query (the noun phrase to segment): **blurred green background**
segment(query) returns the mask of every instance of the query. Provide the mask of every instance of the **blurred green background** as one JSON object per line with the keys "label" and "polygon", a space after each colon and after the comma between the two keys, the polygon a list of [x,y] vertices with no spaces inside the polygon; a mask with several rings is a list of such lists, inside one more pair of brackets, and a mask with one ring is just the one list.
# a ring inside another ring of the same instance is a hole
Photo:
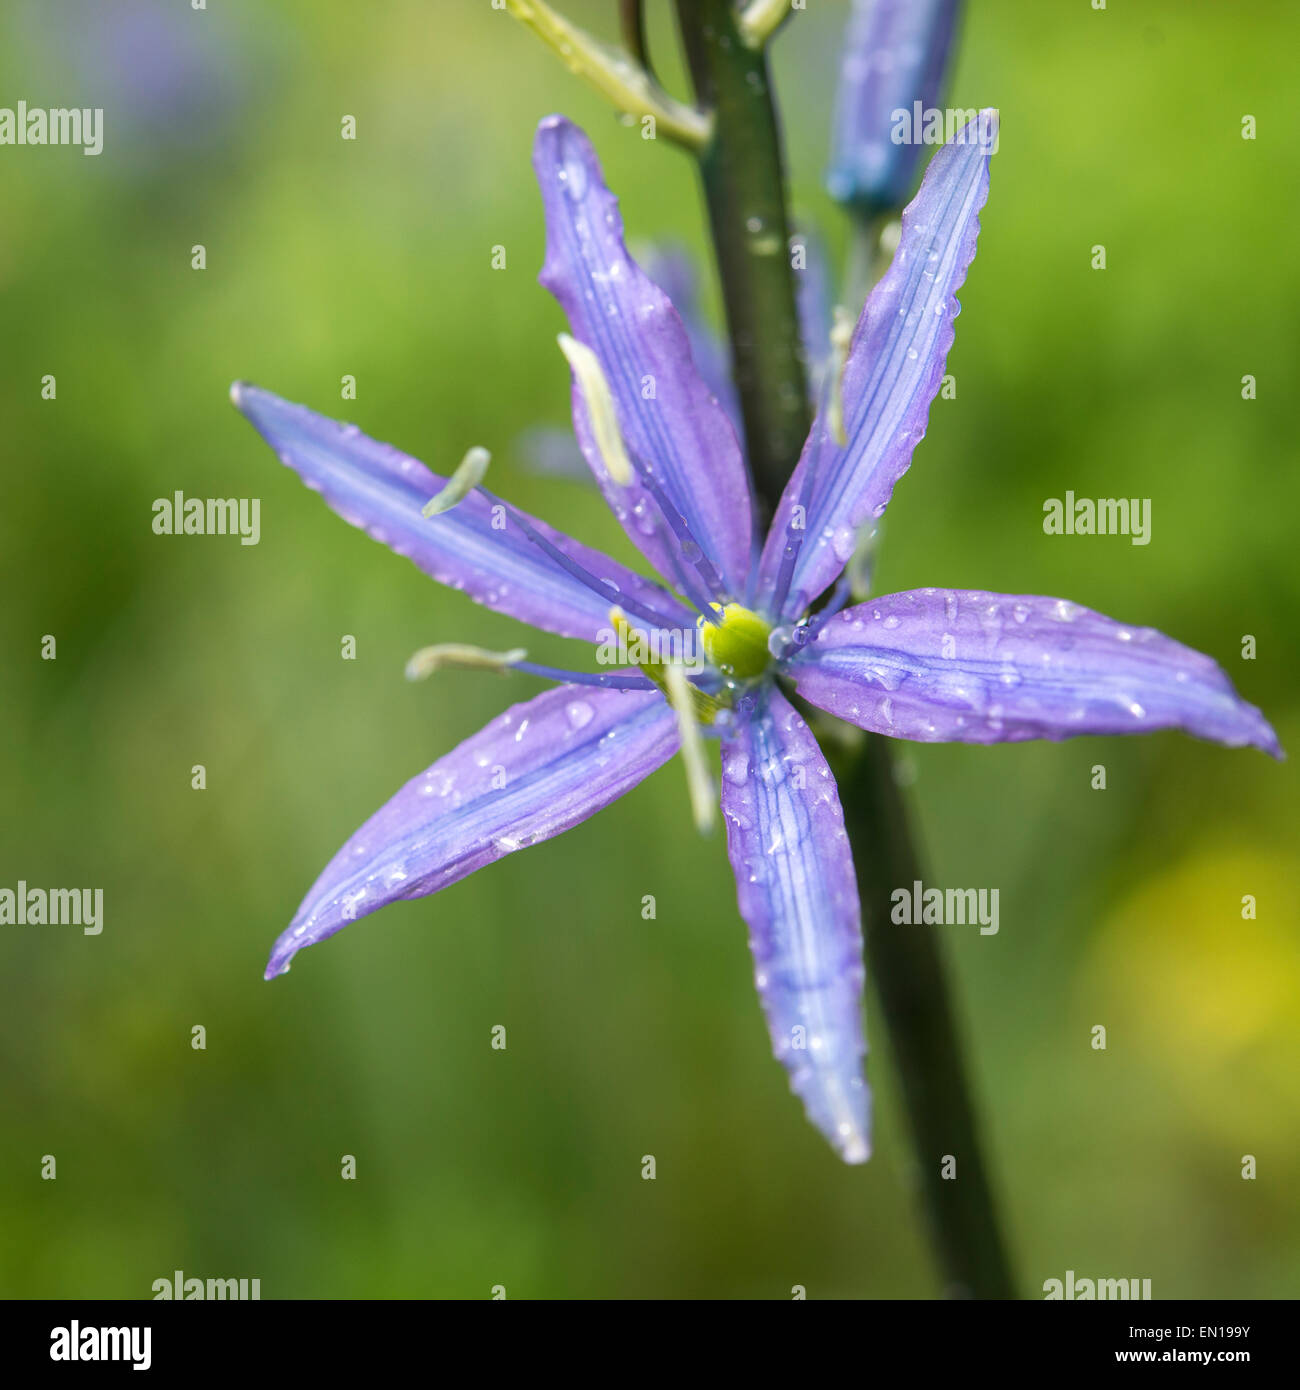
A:
{"label": "blurred green background", "polygon": [[[494,450],[497,490],[585,540],[630,553],[594,491],[525,468],[519,433],[567,419],[560,312],[538,285],[542,216],[528,162],[535,121],[560,109],[591,131],[636,241],[675,237],[703,251],[700,197],[688,159],[629,130],[489,0],[264,0],[13,3],[0,21],[0,105],[104,105],[105,152],[0,147],[0,403],[4,424],[0,885],[102,886],[105,930],[1,927],[0,1291],[7,1295],[146,1297],[164,1275],[260,1277],[264,1296],[669,1297],[926,1296],[936,1294],[887,1040],[867,997],[878,1153],[865,1169],[843,1168],[803,1117],[770,1053],[721,839],[695,836],[677,763],[592,823],[421,902],[390,908],[300,958],[291,978],[262,983],[268,947],[335,848],[400,784],[537,682],[459,672],[408,686],[403,661],[430,640],[514,645],[521,630],[432,582],[333,516],[278,463],[226,400],[238,377],[357,423],[446,471],[473,442]],[[1300,308],[1294,5],[1134,2],[1110,7],[980,0],[968,17],[949,101],[1002,108],[1002,140],[950,368],[957,378],[888,514],[880,591],[930,584],[1062,595],[1211,652],[1297,749],[1295,325]],[[1157,1298],[1300,1294],[1297,766],[1166,734],[1145,739],[909,750],[913,801],[934,884],[999,887],[1001,931],[944,930],[992,1162],[1024,1292],[1064,1275],[1150,1278]],[[844,226],[820,186],[844,5],[822,3],[797,16],[774,46],[795,208],[843,251]],[[1065,493],[1152,498],[1153,542],[1044,536],[1042,503]],[[152,533],[153,499],[261,497],[261,544]],[[667,6],[651,2],[653,48],[670,85],[684,92]],[[566,0],[568,13],[612,38],[614,6]],[[572,663],[573,643],[530,639],[535,657]]]}

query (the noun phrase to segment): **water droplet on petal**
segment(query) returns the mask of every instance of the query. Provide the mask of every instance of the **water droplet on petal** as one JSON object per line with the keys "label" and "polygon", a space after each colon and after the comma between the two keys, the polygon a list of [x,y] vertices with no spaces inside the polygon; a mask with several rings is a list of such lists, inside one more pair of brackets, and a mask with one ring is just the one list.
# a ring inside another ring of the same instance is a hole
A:
{"label": "water droplet on petal", "polygon": [[579,730],[586,726],[594,717],[595,712],[592,706],[588,702],[580,700],[571,701],[566,707],[565,713],[571,728],[575,730]]}
{"label": "water droplet on petal", "polygon": [[743,751],[737,750],[726,755],[723,761],[723,778],[733,786],[742,786],[748,781],[749,773],[749,763],[747,755]]}
{"label": "water droplet on petal", "polygon": [[1076,605],[1064,600],[1057,600],[1052,609],[1053,617],[1062,622],[1070,622],[1074,620],[1077,610]]}

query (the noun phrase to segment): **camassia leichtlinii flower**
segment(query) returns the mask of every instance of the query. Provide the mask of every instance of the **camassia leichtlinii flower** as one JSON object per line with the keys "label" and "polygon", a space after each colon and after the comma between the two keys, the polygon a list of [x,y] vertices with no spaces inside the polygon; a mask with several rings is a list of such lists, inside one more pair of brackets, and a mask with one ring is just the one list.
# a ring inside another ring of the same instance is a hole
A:
{"label": "camassia leichtlinii flower", "polygon": [[[974,255],[996,121],[989,111],[936,154],[904,220],[893,262],[866,301],[843,366],[834,430],[824,402],[766,537],[758,535],[747,467],[729,414],[696,372],[678,313],[626,251],[619,212],[585,134],[559,116],[540,123],[533,157],[546,209],[547,249],[541,280],[568,313],[574,430],[585,457],[619,522],[664,582],[652,581],[511,506],[483,488],[483,450],[445,479],[394,448],[252,386],[236,385],[233,399],[282,460],[343,517],[486,607],[599,648],[617,631],[632,661],[586,673],[535,666],[521,650],[495,655],[472,648],[431,648],[412,659],[417,670],[458,658],[549,678],[554,686],[506,712],[412,779],[339,850],[273,947],[266,977],[286,971],[294,954],[393,901],[431,895],[492,861],[570,829],[613,802],[682,750],[698,810],[710,784],[700,736],[720,744],[720,801],[732,867],[772,1043],[812,1121],[849,1163],[870,1156],[870,1098],[863,1071],[861,916],[850,847],[832,771],[790,693],[872,734],[914,740],[989,743],[1175,728],[1224,744],[1280,752],[1272,729],[1210,659],[1149,628],[1126,625],[1061,599],[927,588],[851,604],[842,573],[861,530],[875,525],[922,437],[954,335],[958,291]],[[677,659],[697,633],[698,661]]]}

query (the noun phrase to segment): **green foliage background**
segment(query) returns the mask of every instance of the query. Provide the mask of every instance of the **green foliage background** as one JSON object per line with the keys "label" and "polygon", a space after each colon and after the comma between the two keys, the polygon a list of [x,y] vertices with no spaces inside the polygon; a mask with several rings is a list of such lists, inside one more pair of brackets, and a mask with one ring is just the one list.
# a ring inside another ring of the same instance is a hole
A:
{"label": "green foliage background", "polygon": [[[878,1154],[865,1169],[844,1169],[805,1121],[768,1049],[721,839],[694,835],[677,764],[594,822],[425,901],[392,908],[301,957],[289,979],[261,982],[268,946],[337,845],[402,782],[537,683],[459,673],[413,688],[400,675],[409,652],[436,639],[514,645],[520,629],[434,584],[326,511],[272,456],[225,399],[236,377],[345,417],[446,471],[472,442],[494,450],[497,489],[587,541],[629,552],[593,491],[524,469],[518,434],[567,417],[560,312],[536,284],[543,224],[528,159],[536,119],[560,109],[591,130],[634,239],[704,241],[694,169],[667,144],[643,142],[487,0],[250,0],[5,6],[0,105],[105,105],[105,152],[0,147],[0,416],[3,420],[0,883],[104,887],[103,936],[50,927],[0,928],[0,1292],[141,1297],[169,1273],[261,1277],[264,1296],[626,1297],[928,1296],[935,1293],[887,1041],[868,997]],[[952,359],[958,398],[943,402],[888,515],[880,590],[936,585],[1063,595],[1212,653],[1297,748],[1295,386],[1300,303],[1294,5],[979,1],[971,7],[949,100],[1002,108],[1002,139]],[[1296,767],[1167,735],[1000,748],[913,747],[913,801],[935,884],[1000,888],[1001,933],[943,928],[1007,1224],[1026,1293],[1056,1275],[1149,1276],[1157,1296],[1296,1296],[1300,1010]],[[796,209],[843,250],[843,228],[820,183],[844,6],[822,3],[795,18],[774,49]],[[1153,499],[1153,543],[1043,536],[1042,503],[1065,492]],[[262,543],[153,535],[151,502],[173,493],[262,498]],[[650,5],[665,80],[684,90],[665,5]],[[610,35],[612,6],[569,2],[568,12]],[[184,71],[151,106],[143,96],[170,61]],[[532,640],[539,659],[571,659],[566,642]]]}

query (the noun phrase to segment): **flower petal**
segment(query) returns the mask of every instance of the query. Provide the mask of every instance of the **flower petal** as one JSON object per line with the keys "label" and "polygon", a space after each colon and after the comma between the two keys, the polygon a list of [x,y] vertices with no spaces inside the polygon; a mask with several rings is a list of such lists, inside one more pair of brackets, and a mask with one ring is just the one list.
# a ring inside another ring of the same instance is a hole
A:
{"label": "flower petal", "polygon": [[268,980],[286,971],[295,952],[335,934],[346,925],[394,901],[430,895],[511,852],[545,840],[575,826],[634,787],[671,757],[678,744],[674,714],[659,692],[626,692],[558,687],[510,709],[409,782],[353,835],[328,865],[273,948],[266,972]]}
{"label": "flower petal", "polygon": [[[955,297],[975,253],[979,212],[988,194],[988,161],[996,139],[996,113],[989,109],[965,127],[932,160],[917,197],[903,213],[900,243],[889,269],[869,295],[853,336],[841,380],[846,446],[838,446],[828,426],[825,408],[815,421],[799,463],[783,495],[761,558],[759,603],[779,606],[778,618],[796,617],[835,580],[856,547],[857,528],[880,517],[925,431],[930,403],[939,389],[960,306]],[[787,595],[781,600],[783,562],[791,575]]]}
{"label": "flower petal", "polygon": [[[899,206],[908,193],[922,148],[921,131],[910,129],[917,104],[924,112],[937,106],[959,7],[958,0],[855,0],[846,31],[832,134],[831,161],[826,180],[832,198],[873,213]],[[894,139],[900,111],[906,115],[908,140]]]}
{"label": "flower petal", "polygon": [[775,687],[767,687],[752,710],[741,715],[722,751],[722,806],[741,913],[748,925],[759,993],[776,1055],[790,1073],[792,1090],[802,1099],[809,1118],[848,1163],[864,1162],[870,1154],[870,1095],[861,1069],[865,1049],[861,1013],[863,971],[859,903],[850,848],[833,777],[807,725]]}
{"label": "flower petal", "polygon": [[488,498],[474,492],[444,514],[426,519],[420,510],[448,481],[391,446],[374,441],[353,426],[340,423],[255,387],[237,382],[231,398],[281,459],[342,518],[413,561],[421,570],[488,607],[559,635],[599,642],[609,631],[609,607],[630,599],[663,614],[665,627],[691,623],[676,597],[600,553],[527,516],[519,514],[559,550],[607,587],[608,594],[589,588],[528,539],[510,515],[496,515]]}
{"label": "flower petal", "polygon": [[709,391],[718,398],[732,424],[738,440],[742,431],[739,401],[731,375],[729,355],[726,345],[706,319],[700,299],[697,268],[689,252],[678,244],[656,247],[647,260],[646,273],[663,291],[681,319],[689,343],[692,361]]}
{"label": "flower petal", "polygon": [[[704,316],[700,301],[696,268],[689,252],[677,243],[653,247],[646,261],[645,272],[666,294],[682,320],[695,366],[709,390],[719,399],[740,438],[742,429],[739,403],[730,374],[730,365],[726,347]],[[595,482],[571,427],[536,426],[522,434],[515,443],[527,466],[536,473],[589,483]],[[804,299],[800,297],[801,315]],[[826,349],[823,341],[818,351]]]}
{"label": "flower petal", "polygon": [[[630,452],[651,469],[671,504],[681,512],[693,537],[735,595],[743,594],[750,559],[752,505],[744,462],[732,423],[693,365],[686,330],[668,298],[627,253],[616,198],[609,192],[590,142],[582,131],[563,117],[550,116],[539,124],[533,160],[546,209],[547,251],[539,281],[555,296],[568,316],[572,335],[595,352],[613,395],[622,435]],[[574,424],[579,441],[608,501],[633,541],[666,578],[676,576],[681,548],[664,533],[655,499],[639,480],[624,488],[612,482],[593,440],[584,402],[575,380],[573,391]]]}
{"label": "flower petal", "polygon": [[872,599],[838,614],[786,667],[802,695],[816,705],[869,731],[912,740],[992,743],[1093,734],[1129,734],[1171,727],[1232,747],[1250,745],[1281,757],[1277,737],[1258,709],[1242,700],[1214,661],[1151,628],[1130,627],[1066,600],[975,591],[925,589]]}

